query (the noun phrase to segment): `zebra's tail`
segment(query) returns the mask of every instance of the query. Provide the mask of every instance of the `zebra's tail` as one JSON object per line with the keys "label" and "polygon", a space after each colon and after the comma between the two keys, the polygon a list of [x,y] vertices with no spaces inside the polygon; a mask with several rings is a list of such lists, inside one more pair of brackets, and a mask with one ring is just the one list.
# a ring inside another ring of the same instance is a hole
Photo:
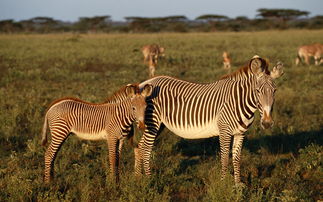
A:
{"label": "zebra's tail", "polygon": [[47,123],[48,125],[47,113],[46,113],[43,126],[42,133],[42,138],[41,142],[42,146],[45,146],[47,142]]}

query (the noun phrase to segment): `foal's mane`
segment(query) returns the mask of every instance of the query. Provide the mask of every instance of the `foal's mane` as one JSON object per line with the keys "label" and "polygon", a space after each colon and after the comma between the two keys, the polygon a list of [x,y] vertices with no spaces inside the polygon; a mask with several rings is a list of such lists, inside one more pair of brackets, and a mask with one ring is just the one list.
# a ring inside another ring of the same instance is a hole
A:
{"label": "foal's mane", "polygon": [[[120,102],[126,99],[127,97],[126,93],[126,89],[128,85],[126,85],[120,88],[120,89],[116,91],[110,96],[105,99],[104,103],[111,103]],[[132,84],[131,85],[135,87],[136,94],[140,93],[139,84],[138,83]]]}

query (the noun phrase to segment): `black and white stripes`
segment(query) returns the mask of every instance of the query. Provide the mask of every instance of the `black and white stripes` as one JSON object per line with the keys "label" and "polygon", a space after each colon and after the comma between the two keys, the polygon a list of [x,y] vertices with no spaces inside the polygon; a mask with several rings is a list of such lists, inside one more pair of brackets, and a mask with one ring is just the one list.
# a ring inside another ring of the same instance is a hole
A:
{"label": "black and white stripes", "polygon": [[275,72],[270,73],[268,69],[268,64],[265,60],[255,56],[248,65],[231,74],[224,77],[216,82],[205,84],[193,83],[166,76],[161,76],[150,79],[140,84],[140,88],[149,82],[154,87],[152,95],[148,101],[146,116],[146,123],[147,127],[138,147],[137,156],[140,160],[136,159],[136,174],[141,173],[141,166],[143,163],[145,174],[149,175],[151,171],[149,163],[150,155],[154,141],[161,124],[162,123],[175,134],[188,139],[206,138],[214,136],[220,136],[222,171],[223,178],[227,169],[229,157],[229,150],[232,136],[234,137],[232,150],[235,175],[235,182],[240,183],[240,155],[244,134],[253,122],[254,114],[258,108],[262,116],[261,122],[264,127],[272,126],[272,120],[270,115],[274,99],[275,86],[273,80],[282,74],[281,66],[275,68]]}
{"label": "black and white stripes", "polygon": [[53,166],[56,155],[60,147],[70,133],[72,133],[83,139],[90,140],[106,140],[108,144],[111,174],[115,176],[118,180],[118,163],[123,140],[129,133],[132,129],[132,123],[136,120],[143,129],[146,104],[145,98],[150,95],[151,89],[151,85],[146,85],[142,93],[139,93],[138,85],[129,85],[117,94],[123,95],[121,96],[116,95],[110,101],[111,103],[96,104],[88,103],[78,99],[72,98],[67,98],[55,101],[47,111],[44,123],[42,137],[42,144],[45,145],[47,140],[46,132],[48,123],[51,134],[51,142],[45,154],[45,162],[44,181],[49,182],[53,173]]}

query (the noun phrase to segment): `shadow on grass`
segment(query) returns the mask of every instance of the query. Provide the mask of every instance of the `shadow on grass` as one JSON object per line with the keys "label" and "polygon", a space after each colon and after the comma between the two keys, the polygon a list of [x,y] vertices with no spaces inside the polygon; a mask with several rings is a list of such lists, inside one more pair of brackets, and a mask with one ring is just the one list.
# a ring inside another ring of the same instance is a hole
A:
{"label": "shadow on grass", "polygon": [[219,138],[217,137],[211,137],[213,138],[201,139],[192,140],[184,139],[183,138],[174,146],[174,150],[181,153],[183,156],[192,157],[197,156],[201,156],[202,158],[206,158],[211,156],[215,156],[216,154],[220,149],[219,142]]}
{"label": "shadow on grass", "polygon": [[[320,145],[323,145],[323,127],[321,130],[315,131],[302,132],[289,135],[287,134],[283,134],[267,136],[262,136],[250,138],[246,137],[243,144],[243,148],[248,150],[253,153],[257,153],[259,149],[264,148],[268,151],[273,154],[296,153],[297,153],[299,149],[304,148],[312,143]],[[182,139],[174,146],[174,150],[180,153],[184,156],[190,157],[197,156],[201,156],[202,158],[206,158],[211,156],[215,156],[220,150],[219,139],[218,137],[213,137],[213,138],[193,140]]]}
{"label": "shadow on grass", "polygon": [[[269,136],[255,136],[250,138],[246,138],[243,144],[243,148],[248,150],[252,153],[258,153],[260,149],[264,149],[273,154],[279,154],[292,153],[297,156],[299,150],[311,144],[323,145],[323,136],[322,138],[323,128],[322,130],[297,133],[290,135],[286,134],[282,134]],[[178,173],[182,173],[190,167],[197,165],[202,161],[206,159],[214,157],[220,153],[219,137],[214,137],[213,138],[194,140],[181,139],[179,142],[174,145],[173,149],[173,153],[179,153],[188,158],[181,161],[177,174]],[[276,167],[272,165],[268,167],[259,167],[258,170],[260,176],[270,176],[272,171]]]}
{"label": "shadow on grass", "polygon": [[268,151],[273,154],[277,154],[292,153],[296,154],[300,148],[304,148],[312,143],[320,145],[323,145],[323,128],[316,131],[310,131],[297,133],[288,135],[289,134],[283,134],[267,136],[262,136],[250,139],[246,138],[243,147],[254,153],[258,151],[260,148],[264,148]]}

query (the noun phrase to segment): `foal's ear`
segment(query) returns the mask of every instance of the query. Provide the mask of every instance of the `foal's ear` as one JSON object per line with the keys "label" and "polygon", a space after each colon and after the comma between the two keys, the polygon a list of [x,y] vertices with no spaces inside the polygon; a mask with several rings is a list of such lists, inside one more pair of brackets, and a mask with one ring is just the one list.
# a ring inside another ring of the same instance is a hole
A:
{"label": "foal's ear", "polygon": [[145,96],[146,97],[150,96],[151,95],[153,90],[153,86],[150,84],[146,84],[143,89],[141,93],[141,95]]}
{"label": "foal's ear", "polygon": [[134,96],[136,93],[136,86],[132,84],[128,84],[125,89],[126,95],[129,97]]}
{"label": "foal's ear", "polygon": [[253,74],[258,75],[258,76],[264,73],[268,73],[266,71],[268,67],[268,62],[265,60],[261,58],[257,55],[256,55],[250,60],[249,65],[249,66]]}

